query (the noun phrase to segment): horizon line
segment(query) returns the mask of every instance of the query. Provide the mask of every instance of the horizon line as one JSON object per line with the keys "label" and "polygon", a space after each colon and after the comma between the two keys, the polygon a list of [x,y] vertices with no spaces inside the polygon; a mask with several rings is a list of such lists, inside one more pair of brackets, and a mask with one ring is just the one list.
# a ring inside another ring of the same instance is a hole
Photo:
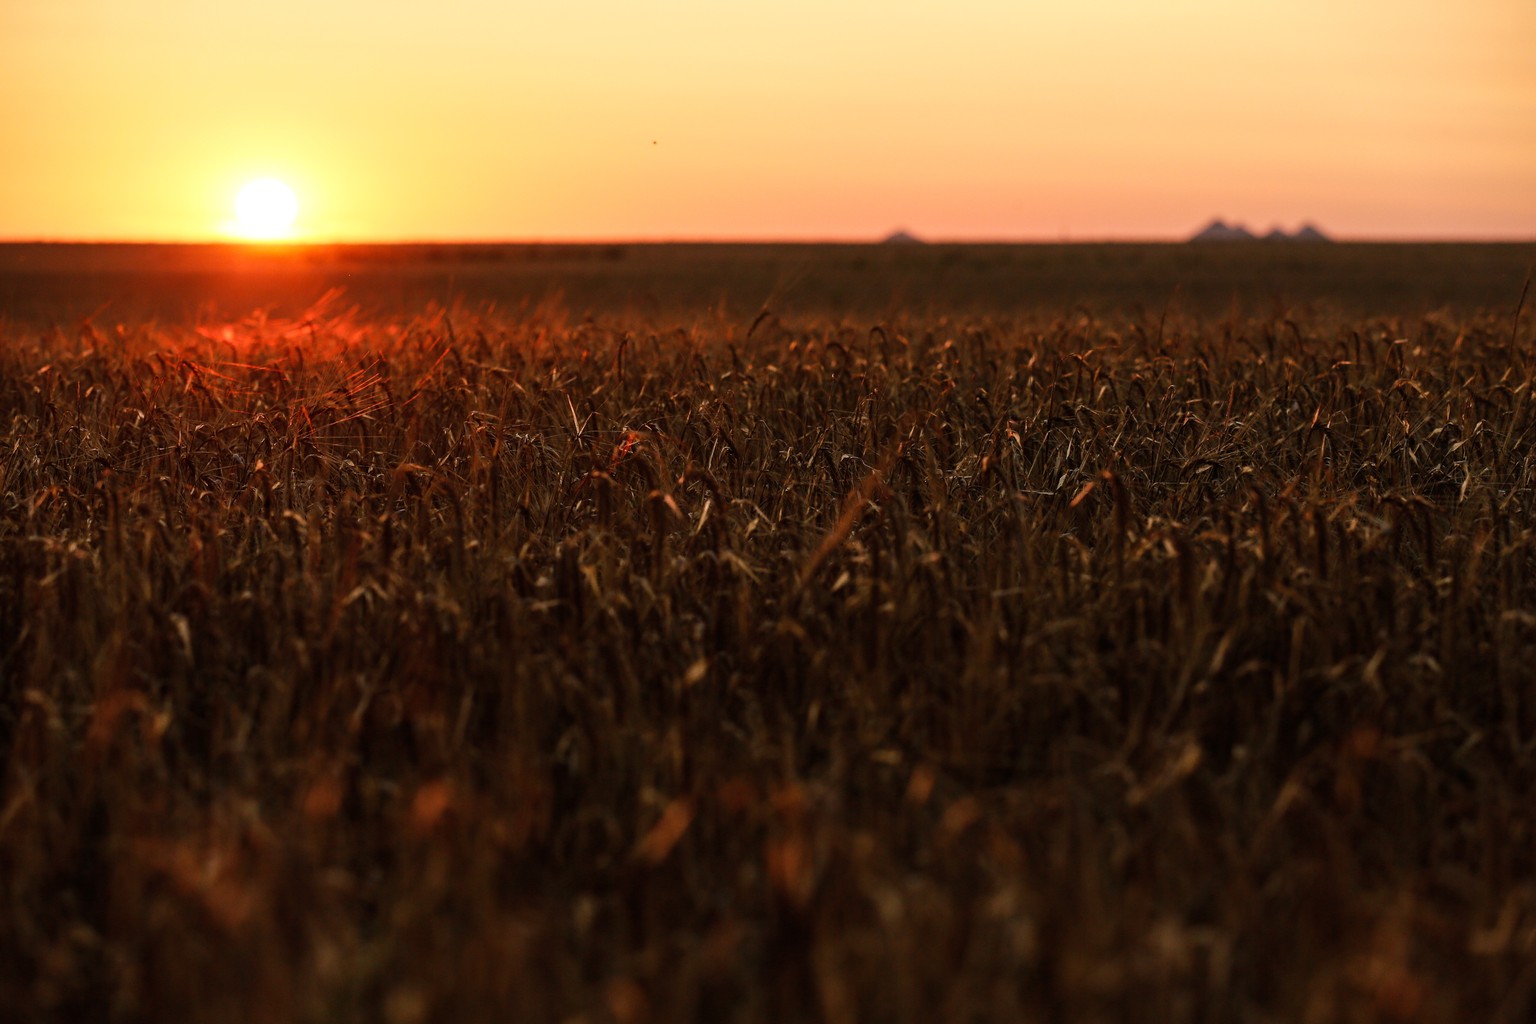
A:
{"label": "horizon line", "polygon": [[[407,247],[412,246],[617,246],[886,246],[892,248],[918,248],[924,246],[1171,245],[1194,244],[1195,236],[1087,236],[1075,237],[927,236],[901,229],[883,237],[815,236],[783,237],[722,236],[488,237],[311,238],[252,240],[236,238],[154,238],[0,237],[0,246],[125,246],[214,247],[272,251],[347,246]],[[1360,244],[1536,244],[1536,232],[1526,236],[1451,235],[1396,236],[1327,234],[1324,242],[1297,242],[1301,245]],[[1251,239],[1201,240],[1200,245],[1284,244],[1257,236]],[[913,240],[890,242],[891,235],[906,234]]]}

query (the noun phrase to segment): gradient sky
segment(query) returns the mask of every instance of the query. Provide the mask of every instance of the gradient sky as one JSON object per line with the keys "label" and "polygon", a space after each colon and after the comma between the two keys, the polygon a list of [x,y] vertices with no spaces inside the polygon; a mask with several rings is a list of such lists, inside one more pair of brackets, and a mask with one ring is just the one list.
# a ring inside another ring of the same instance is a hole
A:
{"label": "gradient sky", "polygon": [[1536,238],[1536,3],[1531,0],[1084,0],[1043,3],[998,0],[636,1],[382,0],[0,0],[0,238],[194,240],[221,237],[239,185],[262,175],[286,180],[301,198],[300,235],[310,239],[875,238],[899,226],[933,239],[1181,238],[1216,214],[1261,229],[1311,220],[1343,238]]}

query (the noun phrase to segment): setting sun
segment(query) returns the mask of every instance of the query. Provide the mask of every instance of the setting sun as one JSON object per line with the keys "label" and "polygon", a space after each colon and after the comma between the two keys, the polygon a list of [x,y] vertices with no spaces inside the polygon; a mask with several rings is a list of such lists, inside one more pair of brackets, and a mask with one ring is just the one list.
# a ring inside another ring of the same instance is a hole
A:
{"label": "setting sun", "polygon": [[298,208],[298,201],[292,189],[282,182],[274,179],[266,178],[251,181],[241,188],[235,200],[236,219],[232,233],[244,238],[255,240],[277,240],[291,237]]}

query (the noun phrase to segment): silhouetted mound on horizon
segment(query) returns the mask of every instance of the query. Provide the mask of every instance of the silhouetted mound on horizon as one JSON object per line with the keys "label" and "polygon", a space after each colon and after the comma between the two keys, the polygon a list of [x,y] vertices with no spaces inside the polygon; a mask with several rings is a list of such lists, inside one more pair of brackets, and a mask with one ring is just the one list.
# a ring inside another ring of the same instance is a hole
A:
{"label": "silhouetted mound on horizon", "polygon": [[1247,228],[1241,225],[1229,225],[1219,218],[1214,220],[1204,228],[1195,234],[1190,240],[1198,242],[1205,241],[1251,241],[1256,238]]}
{"label": "silhouetted mound on horizon", "polygon": [[881,244],[890,245],[914,245],[923,244],[923,240],[903,229],[898,229],[883,239]]}
{"label": "silhouetted mound on horizon", "polygon": [[1229,224],[1218,217],[1190,238],[1192,242],[1262,241],[1267,242],[1329,242],[1328,237],[1311,223],[1305,223],[1293,233],[1288,233],[1277,226],[1262,236],[1257,236],[1242,224]]}

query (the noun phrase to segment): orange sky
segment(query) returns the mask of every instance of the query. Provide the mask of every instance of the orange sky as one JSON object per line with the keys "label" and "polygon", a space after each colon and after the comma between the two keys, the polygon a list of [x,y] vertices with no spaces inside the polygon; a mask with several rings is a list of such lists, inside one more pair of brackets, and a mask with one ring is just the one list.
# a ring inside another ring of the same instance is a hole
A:
{"label": "orange sky", "polygon": [[1073,3],[988,0],[648,1],[373,0],[0,0],[0,238],[193,240],[222,237],[240,184],[260,176],[282,178],[300,196],[299,236],[312,239],[875,238],[900,225],[931,239],[1180,238],[1216,214],[1262,229],[1312,220],[1341,237],[1536,238],[1536,3],[1531,0],[1077,0]]}

